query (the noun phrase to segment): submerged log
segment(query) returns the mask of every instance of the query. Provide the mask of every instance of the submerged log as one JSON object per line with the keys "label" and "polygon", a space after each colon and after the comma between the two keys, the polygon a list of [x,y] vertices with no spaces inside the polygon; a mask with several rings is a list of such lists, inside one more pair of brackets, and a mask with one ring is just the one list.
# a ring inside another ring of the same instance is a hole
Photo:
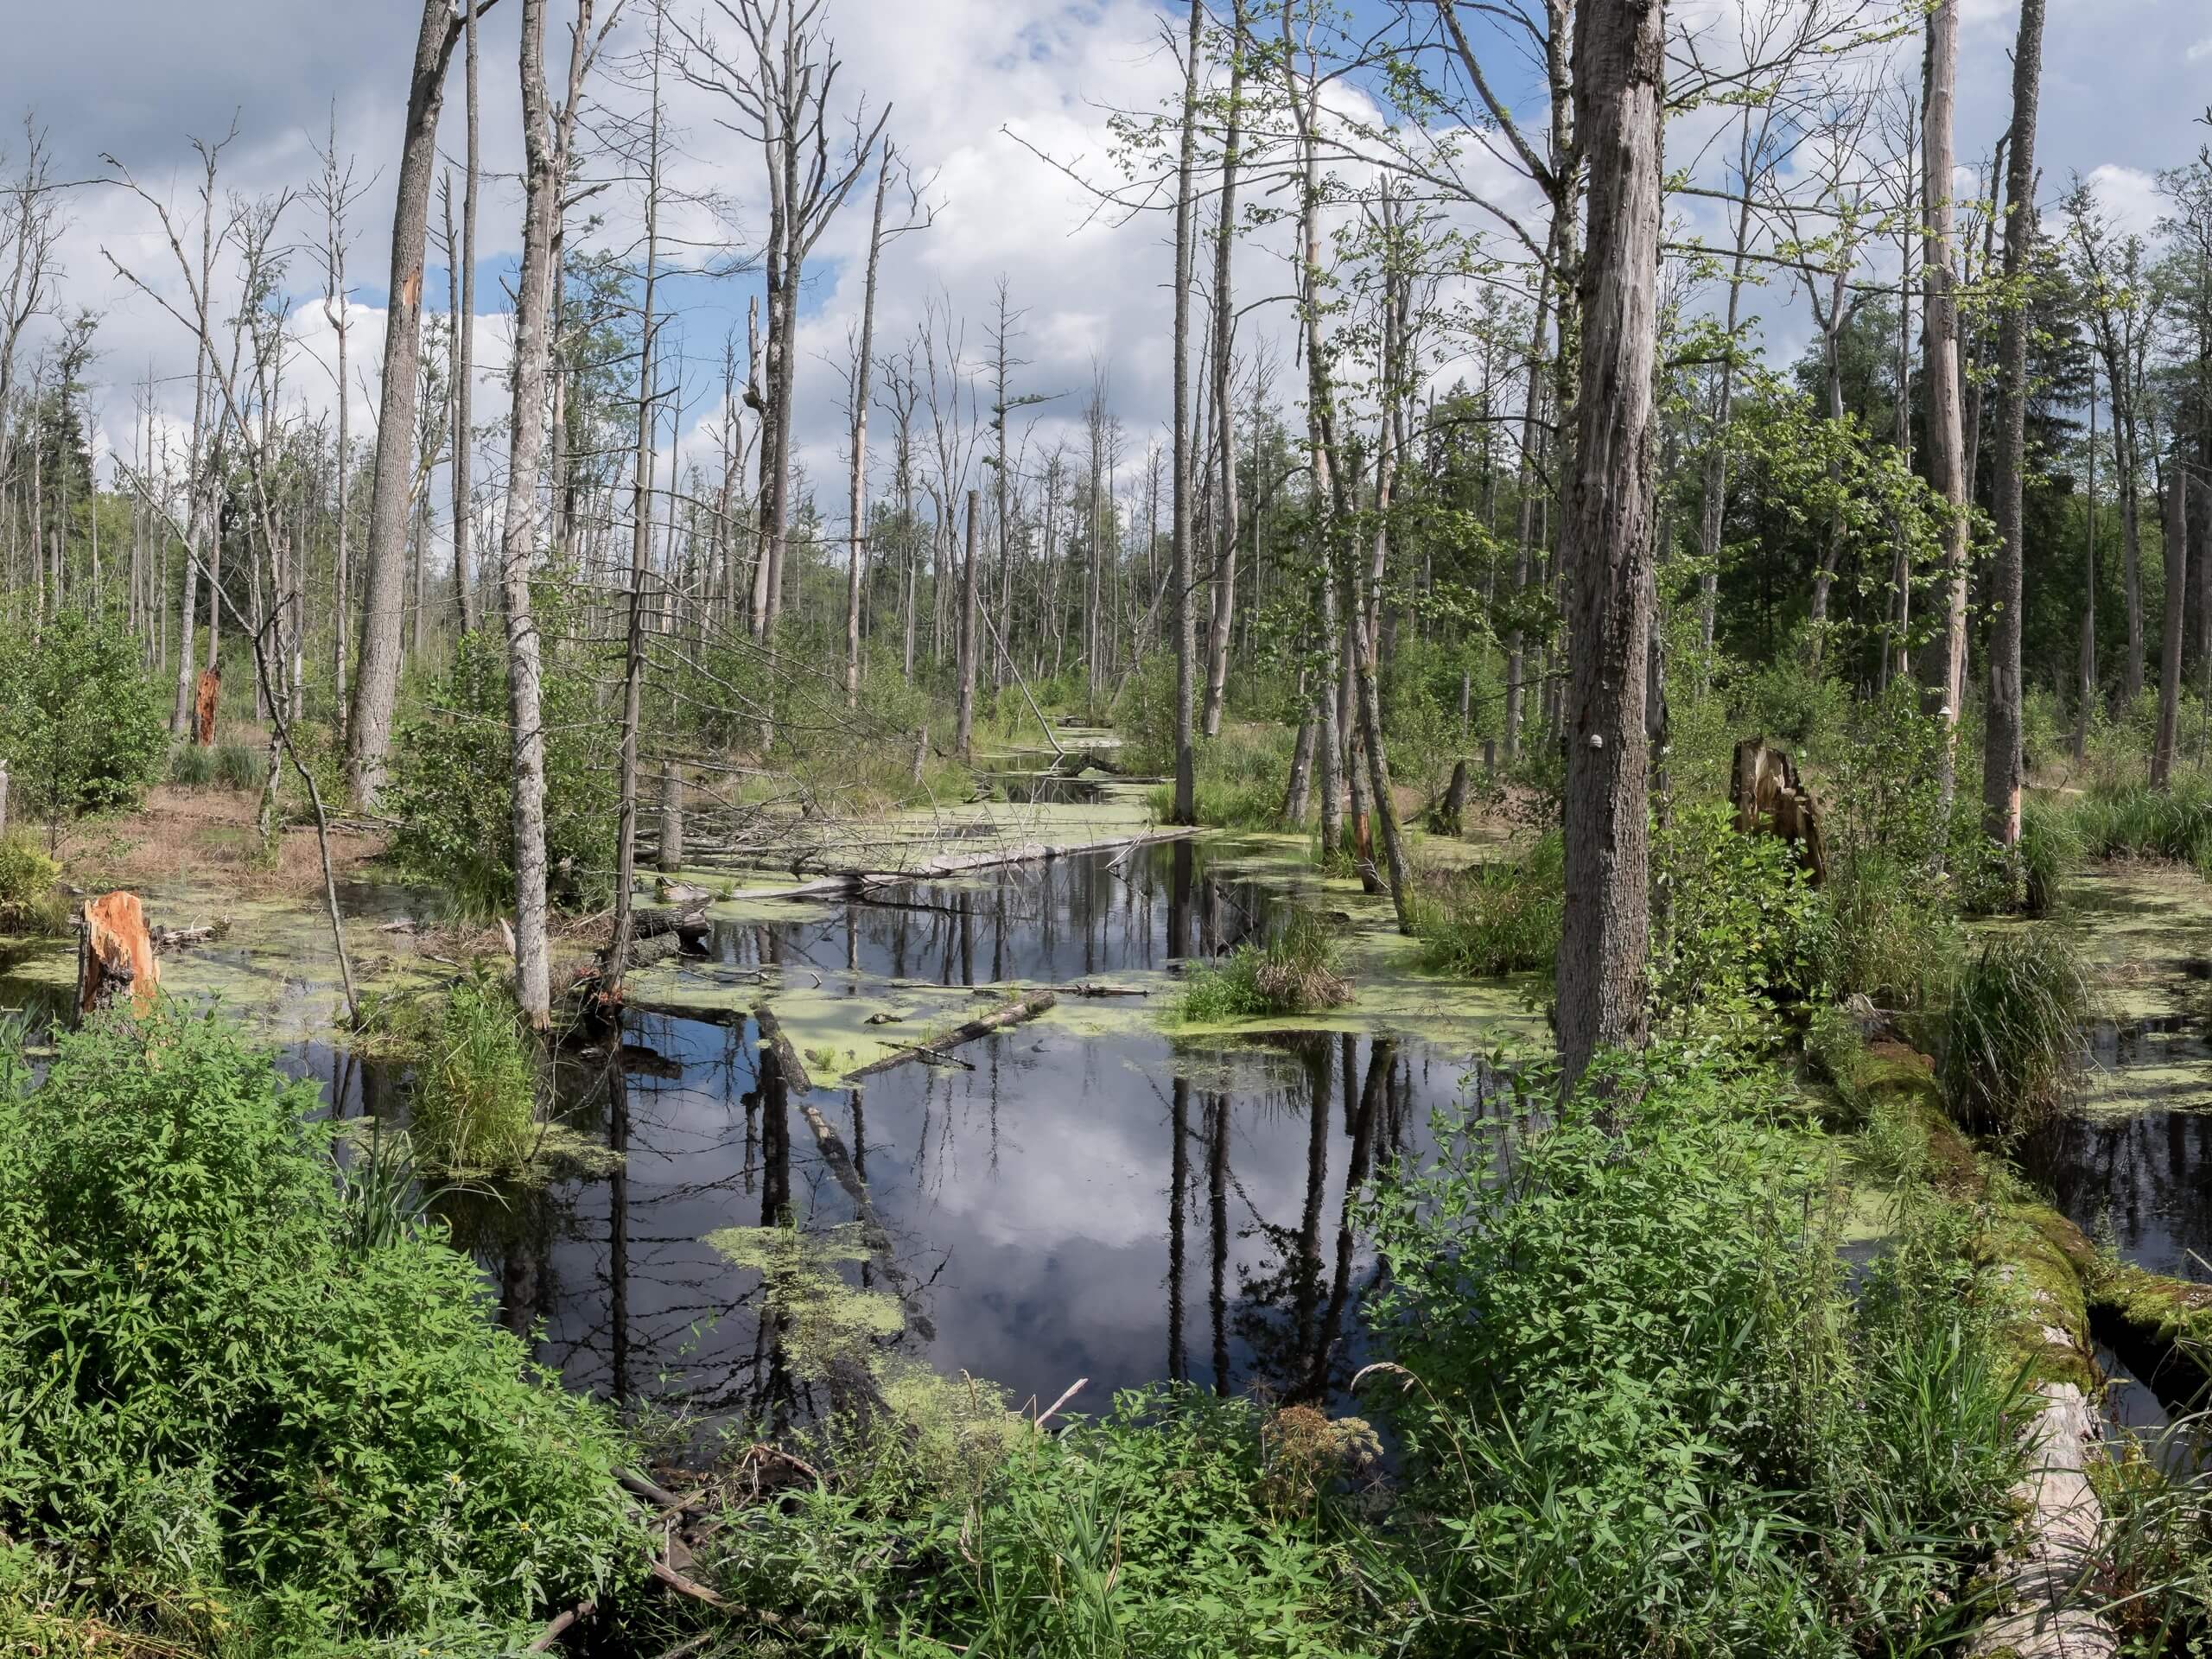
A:
{"label": "submerged log", "polygon": [[141,1010],[151,1005],[158,985],[159,973],[153,938],[147,927],[139,899],[134,893],[119,890],[87,901],[82,909],[79,966],[78,1012],[80,1019],[128,996]]}
{"label": "submerged log", "polygon": [[213,925],[197,925],[181,928],[158,928],[151,931],[152,941],[156,952],[165,951],[208,941],[215,938],[219,929]]}
{"label": "submerged log", "polygon": [[782,1070],[787,1085],[803,1093],[811,1090],[815,1084],[800,1055],[781,1027],[769,1007],[765,1002],[755,1004],[753,1014],[763,1043],[772,1050]]}
{"label": "submerged log", "polygon": [[1769,834],[1794,845],[1815,886],[1825,882],[1825,849],[1817,801],[1800,779],[1795,763],[1786,752],[1755,737],[1738,741],[1734,751],[1730,797],[1738,834]]}
{"label": "submerged log", "polygon": [[951,1058],[944,1051],[997,1030],[1038,1017],[1054,1007],[1058,999],[1052,991],[1037,992],[1006,1007],[963,1024],[931,1042],[903,1046],[895,1052],[846,1073],[848,1079],[855,1079],[873,1074],[915,1058]]}
{"label": "submerged log", "polygon": [[201,670],[197,679],[194,709],[194,742],[200,747],[211,747],[214,743],[221,677],[219,669],[213,666]]}

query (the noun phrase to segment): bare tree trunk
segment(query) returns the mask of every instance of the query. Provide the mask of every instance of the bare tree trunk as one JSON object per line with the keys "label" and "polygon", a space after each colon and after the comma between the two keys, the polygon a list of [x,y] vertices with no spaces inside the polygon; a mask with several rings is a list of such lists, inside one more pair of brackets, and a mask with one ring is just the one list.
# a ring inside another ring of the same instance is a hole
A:
{"label": "bare tree trunk", "polygon": [[1246,0],[1233,0],[1230,78],[1218,197],[1212,296],[1212,366],[1215,435],[1219,463],[1219,499],[1216,521],[1217,560],[1202,728],[1208,739],[1218,736],[1223,716],[1236,585],[1236,558],[1240,526],[1233,400],[1232,353],[1235,320],[1232,302],[1233,256],[1237,177],[1242,147],[1242,105],[1246,31]]}
{"label": "bare tree trunk", "polygon": [[1641,5],[1582,6],[1575,16],[1573,104],[1576,130],[1589,162],[1587,242],[1577,282],[1580,339],[1575,461],[1562,527],[1561,559],[1569,575],[1570,692],[1561,711],[1567,754],[1565,809],[1567,896],[1557,970],[1558,1019],[1565,1086],[1573,1088],[1600,1048],[1641,1042],[1646,1027],[1643,980],[1648,940],[1647,666],[1652,622],[1652,524],[1664,0]]}
{"label": "bare tree trunk", "polygon": [[1190,293],[1193,274],[1193,188],[1202,32],[1205,14],[1204,0],[1191,0],[1185,53],[1185,78],[1178,169],[1175,227],[1173,365],[1172,596],[1175,658],[1173,823],[1196,823],[1193,712],[1195,639],[1192,587],[1193,559],[1193,482],[1190,347]]}
{"label": "bare tree trunk", "polygon": [[471,545],[473,518],[471,480],[473,342],[479,186],[480,174],[478,70],[478,0],[459,0],[464,10],[465,35],[466,174],[458,289],[454,321],[454,429],[451,457],[454,580],[464,631],[474,632],[483,620],[474,579]]}
{"label": "bare tree trunk", "polygon": [[523,244],[515,299],[509,460],[502,546],[502,570],[508,652],[512,828],[516,883],[516,996],[524,1014],[541,1030],[550,1020],[544,811],[544,740],[541,715],[541,644],[533,613],[530,583],[540,522],[538,502],[553,297],[558,279],[552,246],[563,186],[566,130],[581,90],[592,0],[578,0],[568,95],[557,137],[549,104],[544,64],[545,0],[522,0],[519,63],[525,150]]}
{"label": "bare tree trunk", "polygon": [[2096,510],[2096,461],[2097,413],[2094,364],[2092,359],[2090,372],[2087,467],[2084,591],[2077,669],[2077,712],[2072,753],[2077,765],[2086,760],[2086,747],[2096,696],[2095,610],[2097,592]]}
{"label": "bare tree trunk", "polygon": [[626,968],[632,934],[648,586],[651,579],[651,550],[655,458],[653,439],[657,421],[656,307],[659,195],[662,167],[660,68],[663,60],[657,10],[648,118],[644,273],[642,283],[623,706],[618,768],[617,861],[612,936],[601,982],[609,987],[619,983]]}
{"label": "bare tree trunk", "polygon": [[2175,453],[2167,463],[2163,511],[2165,600],[2162,633],[2159,708],[2150,780],[2153,787],[2164,788],[2169,785],[2176,747],[2187,569],[2186,504],[2187,478],[2177,439]]}
{"label": "bare tree trunk", "polygon": [[865,279],[861,323],[853,365],[851,443],[849,499],[849,559],[846,631],[845,696],[848,709],[858,708],[861,673],[861,622],[863,567],[868,543],[866,519],[866,479],[868,405],[874,321],[883,233],[885,200],[891,176],[891,156],[887,144],[877,178]]}
{"label": "bare tree trunk", "polygon": [[2022,719],[2023,487],[2027,391],[2025,281],[2036,227],[2034,153],[2045,0],[2022,0],[2014,60],[2013,105],[2005,194],[2004,273],[2007,300],[2000,322],[1999,442],[1994,478],[1995,512],[2001,544],[1992,581],[1993,619],[1983,785],[1984,831],[1991,839],[2009,849],[2018,843],[2021,831],[2024,770]]}
{"label": "bare tree trunk", "polygon": [[1949,518],[1945,529],[1946,616],[1935,689],[1945,734],[1939,769],[1939,798],[1946,817],[1955,795],[1957,729],[1963,701],[1967,641],[1967,493],[1959,363],[1959,325],[1953,242],[1954,99],[1958,50],[1959,0],[1936,0],[1928,19],[1927,81],[1924,93],[1923,184],[1926,194],[1926,385],[1929,481],[1948,505]]}
{"label": "bare tree trunk", "polygon": [[959,618],[956,644],[959,681],[957,705],[956,749],[963,762],[972,760],[972,734],[977,671],[976,656],[976,592],[980,503],[980,490],[968,491],[965,552],[959,576]]}
{"label": "bare tree trunk", "polygon": [[[462,29],[446,0],[425,0],[411,73],[394,210],[381,394],[367,541],[360,658],[347,734],[348,772],[363,804],[372,804],[382,786],[396,707],[402,652],[421,344],[420,334],[429,205],[446,71]],[[492,0],[479,0],[474,10],[480,12]]]}

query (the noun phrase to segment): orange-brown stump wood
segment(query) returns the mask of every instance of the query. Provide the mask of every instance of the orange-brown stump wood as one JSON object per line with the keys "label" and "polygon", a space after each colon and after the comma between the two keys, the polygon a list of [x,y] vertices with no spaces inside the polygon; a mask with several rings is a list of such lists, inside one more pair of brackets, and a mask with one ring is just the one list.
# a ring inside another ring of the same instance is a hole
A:
{"label": "orange-brown stump wood", "polygon": [[198,677],[194,705],[194,741],[200,747],[212,747],[215,738],[217,709],[221,680],[219,669],[211,667],[201,670]]}
{"label": "orange-brown stump wood", "polygon": [[82,909],[78,1005],[79,1019],[127,997],[141,1010],[151,1007],[160,976],[153,944],[137,895],[118,890],[87,901]]}

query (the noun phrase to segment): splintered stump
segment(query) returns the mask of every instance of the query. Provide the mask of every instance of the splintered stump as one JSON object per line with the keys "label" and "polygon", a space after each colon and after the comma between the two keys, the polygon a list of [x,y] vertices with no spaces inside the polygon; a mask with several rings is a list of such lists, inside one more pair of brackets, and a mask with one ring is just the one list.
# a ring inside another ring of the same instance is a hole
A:
{"label": "splintered stump", "polygon": [[79,1020],[127,996],[141,1009],[150,1007],[160,977],[154,944],[137,894],[118,890],[86,902],[83,908],[79,951],[78,1009]]}
{"label": "splintered stump", "polygon": [[210,667],[201,670],[198,677],[194,702],[194,741],[198,747],[209,747],[214,743],[218,703],[221,680],[219,669]]}
{"label": "splintered stump", "polygon": [[1740,741],[1735,747],[1730,797],[1738,833],[1772,835],[1795,846],[1815,885],[1825,881],[1825,849],[1816,800],[1804,786],[1787,751],[1767,745],[1761,737]]}

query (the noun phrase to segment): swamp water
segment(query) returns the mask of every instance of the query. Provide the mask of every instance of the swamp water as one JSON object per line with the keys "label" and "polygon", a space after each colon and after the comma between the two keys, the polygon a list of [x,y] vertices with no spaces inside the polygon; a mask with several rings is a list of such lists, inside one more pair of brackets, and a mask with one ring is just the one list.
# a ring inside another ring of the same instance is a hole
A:
{"label": "swamp water", "polygon": [[[480,1262],[511,1327],[539,1333],[538,1357],[574,1386],[678,1412],[702,1430],[717,1422],[820,1408],[762,1315],[762,1275],[705,1242],[710,1234],[791,1222],[809,1236],[864,1217],[876,1246],[836,1268],[854,1288],[888,1289],[907,1313],[890,1346],[953,1377],[965,1372],[1044,1403],[1086,1376],[1081,1406],[1103,1409],[1114,1389],[1165,1378],[1281,1395],[1335,1392],[1358,1362],[1357,1307],[1376,1270],[1346,1213],[1346,1192],[1389,1160],[1428,1150],[1430,1113],[1471,1090],[1478,1054],[1541,1030],[1514,991],[1426,980],[1354,886],[1315,879],[1287,848],[1257,839],[1149,844],[948,880],[880,886],[861,897],[716,904],[706,955],[639,972],[620,1048],[563,1053],[555,1086],[563,1122],[621,1155],[542,1185],[465,1188],[438,1199],[458,1245]],[[225,938],[165,963],[165,985],[188,1001],[216,1000],[254,1020],[287,1071],[321,1084],[339,1117],[404,1118],[404,1081],[329,1044],[335,962],[312,910],[238,919]],[[1351,1006],[1255,1032],[1178,1032],[1165,1022],[1185,963],[1263,939],[1298,905],[1331,919],[1359,995]],[[1136,995],[1063,995],[1052,1014],[957,1047],[958,1065],[910,1061],[847,1084],[842,1073],[1001,1004],[1006,986],[1109,986]],[[435,897],[368,883],[346,894],[350,940],[387,979],[413,970],[375,957],[380,922],[435,915]],[[66,998],[69,965],[57,950],[0,969],[0,1007]],[[798,1089],[762,1051],[753,1003],[768,1003],[821,1087]],[[181,896],[146,895],[162,922],[192,920]]]}

